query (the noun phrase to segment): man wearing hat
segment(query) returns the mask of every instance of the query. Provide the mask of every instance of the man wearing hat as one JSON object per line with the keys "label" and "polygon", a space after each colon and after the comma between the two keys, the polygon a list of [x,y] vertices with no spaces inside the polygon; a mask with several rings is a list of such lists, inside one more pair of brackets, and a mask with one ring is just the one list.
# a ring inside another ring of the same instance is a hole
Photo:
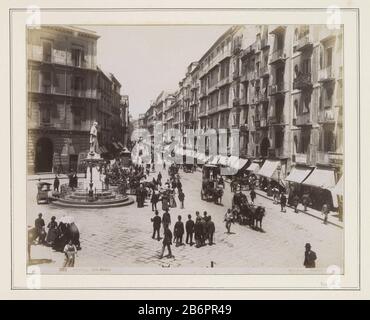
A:
{"label": "man wearing hat", "polygon": [[41,244],[43,244],[45,241],[46,234],[45,229],[45,223],[43,218],[42,217],[42,213],[40,213],[39,212],[38,217],[35,221],[35,227],[38,239],[38,243]]}
{"label": "man wearing hat", "polygon": [[310,243],[306,243],[305,248],[306,249],[305,252],[304,266],[307,268],[315,268],[316,266],[315,262],[317,258],[317,257],[315,252],[311,250],[311,246]]}

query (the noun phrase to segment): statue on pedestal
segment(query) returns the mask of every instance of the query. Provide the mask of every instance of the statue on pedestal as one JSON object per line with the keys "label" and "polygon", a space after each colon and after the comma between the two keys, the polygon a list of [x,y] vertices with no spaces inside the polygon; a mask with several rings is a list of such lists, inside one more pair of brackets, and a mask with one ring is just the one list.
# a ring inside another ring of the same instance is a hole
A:
{"label": "statue on pedestal", "polygon": [[94,156],[97,151],[98,147],[97,130],[98,123],[95,121],[92,126],[90,130],[90,150],[89,154],[92,156]]}

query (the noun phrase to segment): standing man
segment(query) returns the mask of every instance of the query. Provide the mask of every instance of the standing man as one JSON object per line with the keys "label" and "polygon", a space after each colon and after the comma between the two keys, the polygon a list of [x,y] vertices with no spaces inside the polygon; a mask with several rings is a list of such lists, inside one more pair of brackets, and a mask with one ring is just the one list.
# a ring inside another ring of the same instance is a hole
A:
{"label": "standing man", "polygon": [[196,248],[198,248],[202,246],[202,228],[201,219],[199,216],[196,220],[194,227],[194,233],[196,244]]}
{"label": "standing man", "polygon": [[179,193],[178,197],[181,204],[181,209],[184,209],[184,201],[185,195],[183,191],[181,190],[183,189],[179,189]]}
{"label": "standing man", "polygon": [[286,196],[284,192],[282,192],[280,198],[281,212],[286,212],[286,208],[285,210],[287,200]]}
{"label": "standing man", "polygon": [[306,213],[307,209],[307,208],[311,203],[312,202],[308,193],[305,193],[302,197],[302,203],[304,207],[304,210]]}
{"label": "standing man", "polygon": [[251,201],[254,205],[254,202],[256,198],[256,193],[253,187],[250,192]]}
{"label": "standing man", "polygon": [[296,193],[294,197],[293,196],[293,201],[292,201],[294,209],[294,212],[297,213],[298,213],[298,209],[297,208],[299,203],[299,199],[300,200],[298,195]]}
{"label": "standing man", "polygon": [[162,219],[162,223],[164,228],[169,226],[171,223],[171,217],[167,208],[165,211],[165,213],[163,213]]}
{"label": "standing man", "polygon": [[201,219],[202,231],[202,245],[205,245],[206,241],[208,238],[208,226],[206,222],[207,222],[208,218],[208,213],[205,211],[204,210],[202,221]]}
{"label": "standing man", "polygon": [[189,213],[188,217],[188,221],[187,221],[185,226],[186,232],[186,244],[190,244],[191,247],[193,245],[193,241],[194,225],[195,225],[193,219],[192,221],[191,216]]}
{"label": "standing man", "polygon": [[42,217],[42,213],[40,213],[39,212],[38,217],[35,221],[35,227],[39,244],[44,244],[46,235],[45,227],[45,223],[43,218]]}
{"label": "standing man", "polygon": [[208,216],[207,222],[207,226],[208,234],[209,245],[213,245],[214,244],[213,239],[214,234],[215,230],[215,225],[213,221],[211,220],[211,216]]}
{"label": "standing man", "polygon": [[152,207],[152,211],[157,211],[157,207],[158,197],[159,197],[157,191],[153,188],[151,199]]}
{"label": "standing man", "polygon": [[155,215],[151,220],[153,223],[153,232],[152,239],[155,239],[156,232],[157,234],[157,239],[159,242],[160,238],[160,228],[162,219],[161,219],[159,215],[158,210],[155,210]]}
{"label": "standing man", "polygon": [[157,176],[157,182],[160,186],[161,185],[162,175],[160,171]]}
{"label": "standing man", "polygon": [[60,182],[58,177],[56,176],[58,175],[55,175],[54,184],[54,191],[55,191],[59,192],[59,188]]}
{"label": "standing man", "polygon": [[178,216],[178,220],[175,224],[174,229],[174,233],[176,245],[176,247],[183,245],[182,239],[183,240],[184,229],[184,225],[182,221],[180,220],[182,219],[180,215]]}
{"label": "standing man", "polygon": [[325,202],[322,208],[322,213],[324,216],[324,222],[322,223],[327,224],[328,220],[328,216],[330,211],[329,208],[328,204],[326,203]]}
{"label": "standing man", "polygon": [[306,243],[305,248],[305,256],[304,263],[303,263],[306,268],[314,268],[316,267],[316,263],[315,262],[317,258],[316,254],[315,252],[311,250],[311,246],[310,243]]}
{"label": "standing man", "polygon": [[233,215],[231,211],[231,209],[228,209],[225,215],[225,217],[224,221],[226,222],[226,227],[228,235],[229,234],[231,233],[230,231],[232,220],[233,222]]}
{"label": "standing man", "polygon": [[159,258],[162,259],[166,246],[168,250],[168,254],[167,257],[169,258],[174,257],[172,254],[171,250],[172,240],[172,233],[168,227],[168,225],[165,225],[164,230],[164,236],[162,250]]}

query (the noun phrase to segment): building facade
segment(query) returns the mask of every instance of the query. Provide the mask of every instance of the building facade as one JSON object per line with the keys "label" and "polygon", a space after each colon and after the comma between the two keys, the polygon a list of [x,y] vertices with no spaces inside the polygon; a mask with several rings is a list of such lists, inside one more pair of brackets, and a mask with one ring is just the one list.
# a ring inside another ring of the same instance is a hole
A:
{"label": "building facade", "polygon": [[[324,25],[249,25],[231,27],[211,46],[199,60],[190,64],[169,107],[163,111],[163,126],[165,130],[175,128],[184,133],[187,128],[207,130],[214,129],[220,133],[222,128],[227,134],[227,149],[230,156],[232,129],[239,129],[240,157],[268,166],[276,168],[274,176],[268,177],[281,183],[286,177],[294,186],[295,179],[290,174],[295,170],[309,170],[314,177],[316,168],[331,176],[332,184],[324,187],[329,190],[339,179],[343,165],[343,54],[342,41],[343,33],[341,29],[330,30]],[[313,187],[321,183],[317,182],[306,185]],[[261,170],[262,177],[266,170]]]}
{"label": "building facade", "polygon": [[[119,82],[108,78],[97,66],[97,41],[99,37],[96,33],[82,28],[63,26],[44,26],[38,29],[28,29],[27,40],[28,84],[28,134],[27,157],[28,173],[53,172],[68,172],[72,170],[78,170],[78,165],[89,149],[89,132],[93,121],[99,121],[99,140],[103,145],[109,143],[116,134],[110,128],[117,103],[119,108]],[[104,147],[101,152],[105,151]]]}

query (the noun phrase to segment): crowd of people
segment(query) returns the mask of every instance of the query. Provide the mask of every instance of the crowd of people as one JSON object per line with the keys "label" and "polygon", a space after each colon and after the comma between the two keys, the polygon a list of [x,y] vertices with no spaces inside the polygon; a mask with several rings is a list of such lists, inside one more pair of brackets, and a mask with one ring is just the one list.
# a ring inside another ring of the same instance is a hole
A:
{"label": "crowd of people", "polygon": [[[215,225],[210,215],[208,215],[207,211],[204,211],[202,216],[199,211],[196,211],[194,220],[191,214],[188,214],[186,222],[184,223],[181,215],[177,215],[177,220],[174,224],[173,231],[172,233],[170,229],[171,223],[171,216],[167,207],[161,218],[158,210],[155,210],[154,215],[151,219],[153,226],[153,230],[152,239],[159,241],[162,239],[160,235],[161,228],[163,227],[163,242],[162,251],[159,258],[163,258],[165,249],[167,249],[168,253],[167,257],[173,257],[171,249],[171,246],[174,241],[176,247],[187,245],[194,246],[197,248],[207,245],[214,245]],[[184,238],[185,234],[185,243],[183,242]]]}
{"label": "crowd of people", "polygon": [[65,255],[63,267],[74,267],[75,263],[75,258],[77,254],[77,251],[81,249],[79,241],[79,232],[73,221],[61,221],[57,222],[55,216],[52,216],[48,224],[46,226],[42,213],[39,213],[34,223],[34,228],[30,228],[28,234],[28,259],[31,260],[31,245],[44,245],[52,248],[57,251],[62,251]]}

